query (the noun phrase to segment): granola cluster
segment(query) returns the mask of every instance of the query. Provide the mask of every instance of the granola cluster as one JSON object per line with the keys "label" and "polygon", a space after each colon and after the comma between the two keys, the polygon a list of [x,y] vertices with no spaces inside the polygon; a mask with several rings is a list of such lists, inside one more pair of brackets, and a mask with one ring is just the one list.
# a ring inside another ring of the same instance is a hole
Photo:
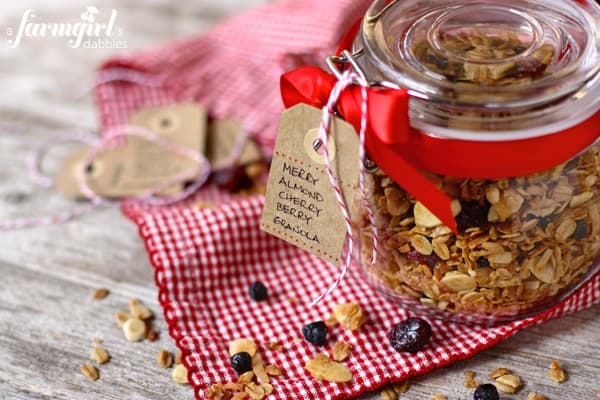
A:
{"label": "granola cluster", "polygon": [[551,170],[524,177],[496,180],[462,179],[436,175],[430,177],[442,190],[455,200],[453,207],[460,233],[455,235],[421,204],[406,193],[381,170],[368,175],[368,179],[379,235],[378,257],[374,265],[370,264],[372,241],[366,215],[362,215],[358,222],[361,227],[361,256],[364,269],[387,293],[413,299],[425,305],[444,310],[477,315],[507,316],[522,315],[546,305],[581,281],[582,277],[591,270],[600,254],[600,144],[585,153]]}

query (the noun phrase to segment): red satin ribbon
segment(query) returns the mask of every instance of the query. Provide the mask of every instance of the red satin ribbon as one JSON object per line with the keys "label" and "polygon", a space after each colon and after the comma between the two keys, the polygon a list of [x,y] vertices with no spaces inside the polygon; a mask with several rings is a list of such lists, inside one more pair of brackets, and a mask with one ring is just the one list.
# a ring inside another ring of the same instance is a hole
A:
{"label": "red satin ribbon", "polygon": [[[368,88],[368,125],[365,145],[372,160],[393,179],[414,197],[418,199],[444,223],[456,232],[457,228],[451,209],[451,199],[426,178],[412,165],[400,156],[396,155],[392,150],[407,145],[411,130],[408,120],[408,93],[404,90]],[[315,67],[303,67],[283,75],[281,79],[281,88],[282,96],[286,109],[302,103],[321,108],[326,105],[330,93],[337,81],[335,77]],[[337,105],[340,114],[358,130],[360,129],[362,96],[360,87],[352,87],[342,93]]]}
{"label": "red satin ribbon", "polygon": [[[571,159],[594,143],[600,136],[600,111],[582,123],[565,130],[536,138],[495,142],[471,141],[436,137],[410,127],[408,115],[408,95],[407,91],[370,87],[369,92],[369,122],[366,140],[366,147],[370,158],[397,183],[434,213],[445,224],[456,232],[456,224],[450,208],[451,199],[420,173],[420,170],[449,176],[479,179],[497,179],[532,174],[552,168]],[[315,67],[304,67],[284,74],[281,79],[281,90],[284,104],[288,108],[300,103],[305,103],[320,108],[324,106],[336,81],[335,77]],[[354,86],[343,93],[338,104],[339,113],[359,131],[361,117],[361,100],[360,88]],[[339,50],[349,48],[361,24],[357,23],[343,39]]]}

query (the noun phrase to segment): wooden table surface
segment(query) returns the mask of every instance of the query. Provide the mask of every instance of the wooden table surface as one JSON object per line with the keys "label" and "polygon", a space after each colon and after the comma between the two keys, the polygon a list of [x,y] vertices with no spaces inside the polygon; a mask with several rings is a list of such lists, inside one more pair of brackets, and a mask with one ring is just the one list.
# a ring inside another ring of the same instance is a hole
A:
{"label": "wooden table surface", "polygon": [[[193,399],[192,390],[171,380],[170,372],[157,366],[155,356],[160,347],[175,351],[159,308],[152,270],[134,225],[126,220],[117,208],[102,208],[68,224],[0,233],[0,399]],[[6,27],[17,27],[26,8],[35,8],[39,20],[75,21],[85,8],[86,2],[64,0],[51,2],[31,1],[1,2],[0,14],[0,219],[41,215],[72,207],[73,203],[50,190],[39,189],[28,177],[24,162],[34,144],[56,133],[75,128],[94,130],[97,126],[94,103],[89,96],[82,101],[73,98],[80,88],[91,79],[98,63],[111,54],[112,50],[69,49],[64,38],[25,38],[18,48],[10,49],[5,44]],[[525,387],[516,395],[505,395],[502,399],[525,399],[530,391],[535,390],[557,400],[588,400],[596,398],[596,391],[600,386],[600,306],[524,332],[471,359],[413,380],[405,399],[430,399],[433,393],[445,394],[450,399],[471,399],[472,389],[463,388],[463,371],[472,370],[485,382],[488,371],[498,367],[507,367],[522,377]],[[206,29],[229,14],[253,5],[262,4],[265,0],[230,0],[177,3],[169,0],[96,1],[96,6],[104,16],[113,8],[118,11],[117,24],[122,27],[130,49],[146,47]],[[127,343],[113,319],[114,311],[126,308],[130,297],[138,297],[158,314],[156,325],[162,334],[157,342]],[[79,367],[88,360],[93,338],[102,338],[113,360],[100,368],[101,379],[93,383],[79,373]],[[569,380],[560,386],[547,378],[547,368],[553,358],[560,360],[568,372]],[[59,147],[51,151],[43,168],[54,172],[70,147]],[[104,301],[92,302],[92,292],[99,287],[108,287],[112,292]],[[374,393],[364,399],[379,398]]]}

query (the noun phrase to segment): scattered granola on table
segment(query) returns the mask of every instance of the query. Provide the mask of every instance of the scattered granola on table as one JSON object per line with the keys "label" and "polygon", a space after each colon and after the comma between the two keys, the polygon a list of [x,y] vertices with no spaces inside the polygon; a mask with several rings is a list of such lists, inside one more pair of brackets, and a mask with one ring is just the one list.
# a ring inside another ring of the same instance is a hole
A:
{"label": "scattered granola on table", "polygon": [[104,349],[105,348],[100,347],[94,347],[91,352],[90,358],[99,364],[104,364],[110,361],[110,357],[109,353]]}
{"label": "scattered granola on table", "polygon": [[548,372],[549,377],[555,382],[560,383],[564,382],[568,379],[564,370],[556,360],[553,360],[549,367]]}
{"label": "scattered granola on table", "polygon": [[188,384],[188,371],[186,367],[182,364],[178,364],[173,370],[172,375],[173,380],[178,383],[183,384]]}
{"label": "scattered granola on table", "polygon": [[338,341],[333,346],[331,351],[333,360],[340,362],[344,361],[348,358],[353,347],[351,344],[346,343],[342,341]]}
{"label": "scattered granola on table", "polygon": [[345,304],[338,304],[333,307],[333,314],[338,323],[345,329],[353,331],[358,330],[365,322],[365,317],[361,308],[359,304],[355,303],[347,303]]}
{"label": "scattered granola on table", "polygon": [[161,349],[157,354],[156,358],[157,362],[158,365],[162,368],[169,368],[172,366],[173,362],[173,358],[172,354],[168,351],[164,349]]}
{"label": "scattered granola on table", "polygon": [[495,384],[497,389],[504,393],[513,394],[517,392],[521,386],[521,381],[520,377],[514,374],[506,374],[508,375],[503,375],[495,379]]}
{"label": "scattered granola on table", "polygon": [[464,386],[467,388],[477,388],[480,384],[478,381],[474,380],[475,374],[473,371],[467,371],[463,374],[465,375],[465,379]]}
{"label": "scattered granola on table", "polygon": [[548,400],[547,397],[536,392],[530,392],[526,400]]}
{"label": "scattered granola on table", "polygon": [[93,381],[95,381],[99,379],[99,374],[98,369],[94,366],[90,364],[85,364],[80,368],[80,372],[84,375],[89,379]]}
{"label": "scattered granola on table", "polygon": [[104,288],[100,288],[93,292],[93,299],[96,300],[101,300],[105,298],[109,295],[110,291],[108,289]]}

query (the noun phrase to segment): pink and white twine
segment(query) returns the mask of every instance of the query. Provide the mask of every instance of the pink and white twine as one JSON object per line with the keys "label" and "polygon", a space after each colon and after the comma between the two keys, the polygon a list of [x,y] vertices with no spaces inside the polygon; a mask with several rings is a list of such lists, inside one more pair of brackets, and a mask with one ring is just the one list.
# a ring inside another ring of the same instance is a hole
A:
{"label": "pink and white twine", "polygon": [[315,305],[334,292],[344,279],[353,257],[354,243],[354,236],[350,214],[345,200],[337,179],[333,172],[329,151],[327,147],[331,117],[335,112],[335,108],[343,91],[355,84],[360,85],[362,98],[361,107],[361,123],[359,135],[359,180],[361,200],[366,209],[372,232],[373,248],[371,262],[375,262],[377,251],[377,239],[378,235],[376,226],[374,222],[374,214],[367,196],[367,191],[365,179],[365,168],[364,164],[366,159],[365,139],[368,121],[368,82],[362,77],[356,73],[348,70],[343,73],[340,79],[333,88],[327,103],[323,109],[323,115],[319,132],[319,138],[325,162],[327,175],[341,210],[346,228],[346,239],[345,256],[340,267],[340,272],[336,280],[327,290],[312,301],[311,305]]}

